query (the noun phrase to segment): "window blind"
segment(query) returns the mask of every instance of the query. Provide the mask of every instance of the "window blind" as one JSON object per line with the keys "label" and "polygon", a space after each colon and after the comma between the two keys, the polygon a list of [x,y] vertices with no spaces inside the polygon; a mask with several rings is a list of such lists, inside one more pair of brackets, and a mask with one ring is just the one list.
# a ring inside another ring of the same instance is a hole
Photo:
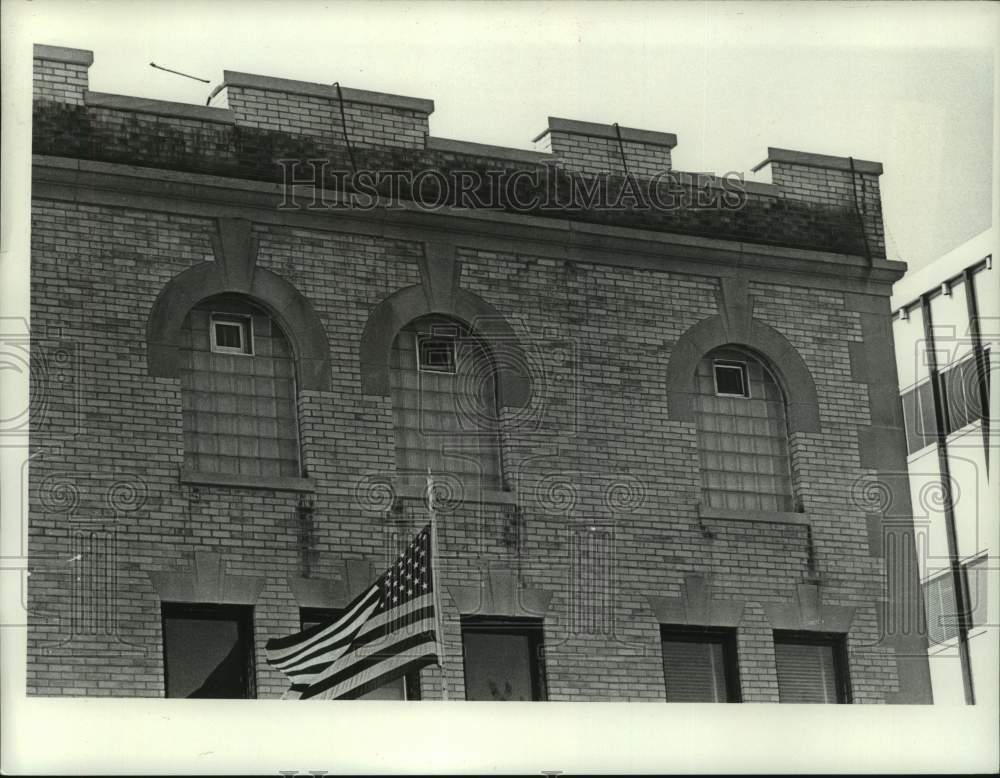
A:
{"label": "window blind", "polygon": [[834,704],[839,702],[837,670],[834,645],[830,642],[801,642],[785,639],[775,639],[775,656],[779,687],[779,703],[819,703]]}
{"label": "window blind", "polygon": [[663,643],[663,660],[667,702],[727,702],[727,697],[724,652],[724,645],[719,642],[682,641],[665,639]]}

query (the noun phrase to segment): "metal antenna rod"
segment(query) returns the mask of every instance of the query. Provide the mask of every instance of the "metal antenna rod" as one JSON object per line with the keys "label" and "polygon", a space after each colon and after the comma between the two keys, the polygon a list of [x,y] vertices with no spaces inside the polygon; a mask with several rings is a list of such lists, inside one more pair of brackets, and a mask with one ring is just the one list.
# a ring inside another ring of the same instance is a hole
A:
{"label": "metal antenna rod", "polygon": [[182,76],[208,84],[209,80],[200,78],[174,70],[160,66],[150,61],[149,65],[154,68],[157,69]]}

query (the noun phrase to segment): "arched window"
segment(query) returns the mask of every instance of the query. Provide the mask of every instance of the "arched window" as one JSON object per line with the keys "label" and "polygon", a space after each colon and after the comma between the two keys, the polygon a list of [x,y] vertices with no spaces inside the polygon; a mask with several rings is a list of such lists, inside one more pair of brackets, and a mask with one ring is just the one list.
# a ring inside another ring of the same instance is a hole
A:
{"label": "arched window", "polygon": [[417,482],[428,472],[455,475],[468,482],[494,489],[502,487],[497,379],[494,363],[488,345],[464,325],[445,316],[431,315],[414,320],[399,332],[393,344],[390,365],[396,446],[397,471],[408,481]]}
{"label": "arched window", "polygon": [[181,329],[185,348],[181,369],[184,426],[185,468],[202,472],[272,477],[301,477],[296,403],[295,362],[287,338],[267,312],[237,296],[223,295],[204,300],[190,311]]}
{"label": "arched window", "polygon": [[781,388],[766,365],[749,351],[731,346],[714,349],[698,362],[695,379],[696,394],[695,405],[702,479],[702,503],[707,506],[722,508],[773,511],[793,511],[793,498],[785,399]]}

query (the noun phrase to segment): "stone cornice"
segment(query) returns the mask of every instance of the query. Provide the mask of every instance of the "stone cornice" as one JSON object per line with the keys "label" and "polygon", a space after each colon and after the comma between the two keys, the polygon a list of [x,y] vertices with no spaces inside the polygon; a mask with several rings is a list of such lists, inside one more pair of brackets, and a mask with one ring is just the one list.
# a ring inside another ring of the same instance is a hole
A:
{"label": "stone cornice", "polygon": [[60,62],[88,66],[92,64],[94,60],[93,51],[42,44],[33,44],[33,59]]}
{"label": "stone cornice", "polygon": [[[290,225],[311,229],[373,235],[393,239],[435,241],[446,239],[461,247],[534,254],[569,261],[632,267],[716,277],[738,274],[753,280],[886,296],[905,269],[905,263],[876,259],[870,271],[865,257],[851,255],[524,215],[479,209],[442,208],[431,212],[403,200],[390,208],[277,209],[284,196],[280,184],[77,159],[37,155],[33,156],[33,193],[36,198],[75,201],[199,216],[252,218],[255,222]],[[302,202],[312,201],[311,188],[298,187],[295,196]],[[335,193],[326,193],[326,200],[337,203]]]}

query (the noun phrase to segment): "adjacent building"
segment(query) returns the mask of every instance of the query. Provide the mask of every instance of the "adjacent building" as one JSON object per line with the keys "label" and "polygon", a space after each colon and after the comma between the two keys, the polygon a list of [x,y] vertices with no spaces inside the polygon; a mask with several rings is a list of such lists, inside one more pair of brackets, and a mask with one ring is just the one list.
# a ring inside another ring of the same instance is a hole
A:
{"label": "adjacent building", "polygon": [[331,617],[362,592],[426,522],[425,475],[432,472],[439,526],[436,580],[443,613],[444,666],[405,667],[404,678],[373,678],[368,697],[507,700],[927,703],[932,697],[892,329],[891,289],[906,267],[885,257],[877,162],[769,148],[770,185],[672,170],[673,134],[551,117],[533,152],[431,136],[432,100],[229,71],[202,106],[90,91],[88,51],[40,45],[35,48],[32,209],[32,418],[28,689],[33,695],[278,698],[288,682],[262,658],[264,642]]}
{"label": "adjacent building", "polygon": [[996,410],[998,406],[997,347],[1000,340],[1000,284],[993,263],[997,245],[995,230],[985,231],[918,271],[907,275],[894,286],[892,304],[896,313],[893,325],[900,388],[906,426],[910,488],[928,629],[931,676],[935,703],[997,705],[998,688],[1000,604],[998,587],[997,452]]}

